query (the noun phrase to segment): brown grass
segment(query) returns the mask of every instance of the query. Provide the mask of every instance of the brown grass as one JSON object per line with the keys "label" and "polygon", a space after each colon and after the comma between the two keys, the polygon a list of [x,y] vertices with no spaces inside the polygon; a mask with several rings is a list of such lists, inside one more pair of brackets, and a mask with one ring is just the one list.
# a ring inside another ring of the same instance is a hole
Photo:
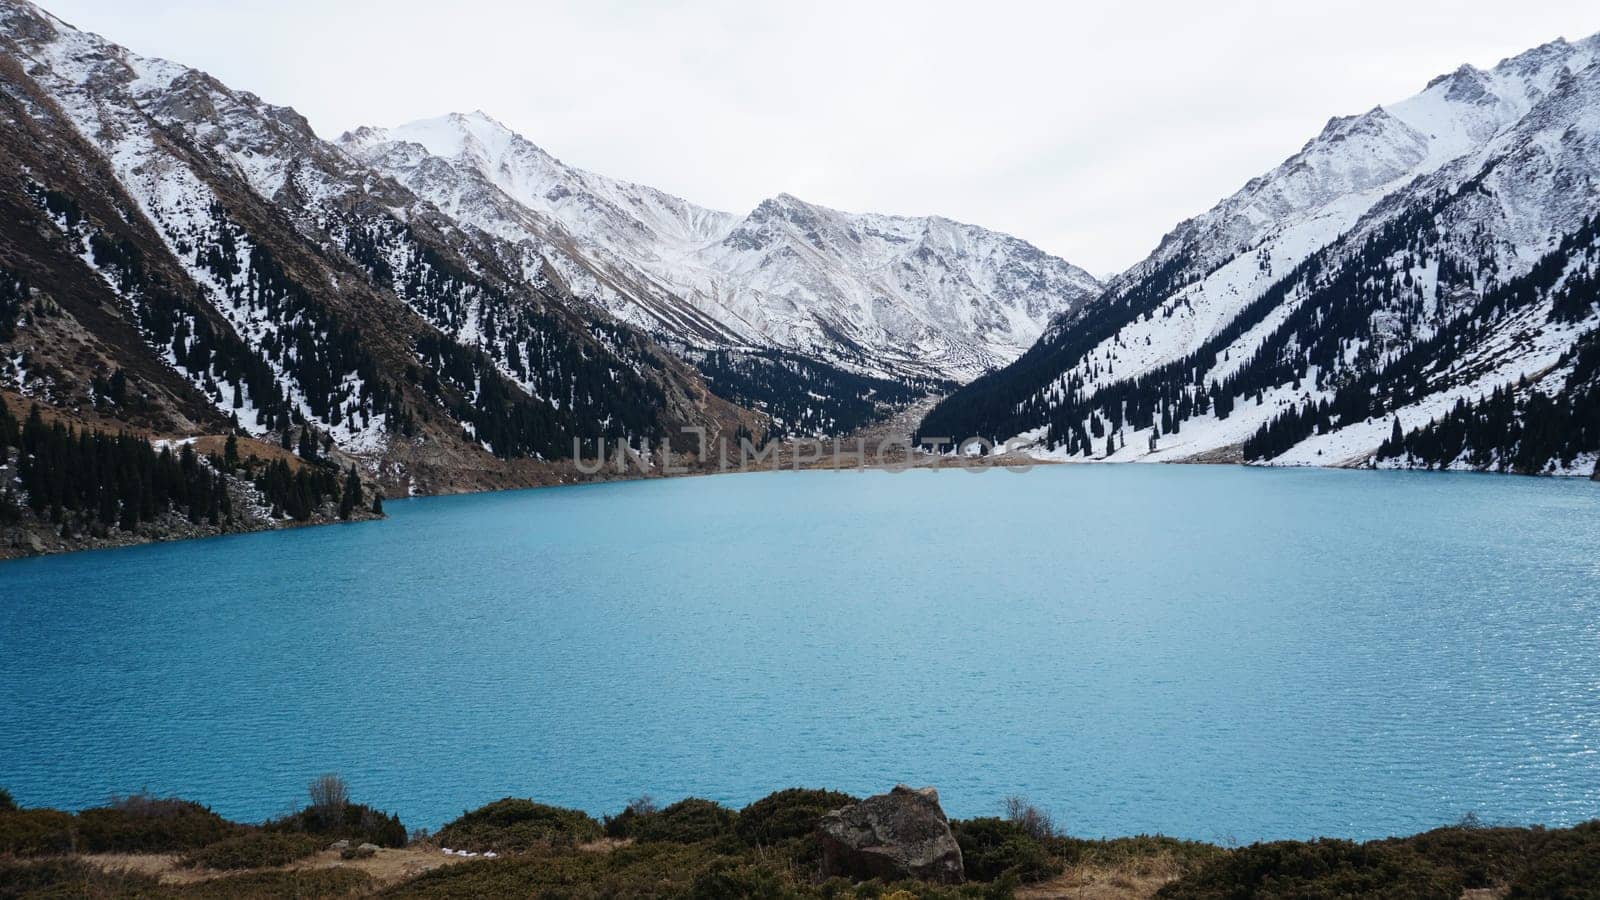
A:
{"label": "brown grass", "polygon": [[1016,893],[1019,900],[1127,900],[1148,900],[1162,887],[1180,877],[1184,870],[1179,860],[1169,853],[1155,856],[1103,864],[1092,860],[1068,868],[1062,875],[1048,881],[1020,887]]}
{"label": "brown grass", "polygon": [[[372,878],[376,887],[386,887],[440,867],[471,860],[445,855],[437,848],[425,844],[399,849],[382,849],[369,859],[343,860],[337,850],[323,850],[312,856],[275,869],[260,869],[247,871],[289,871],[341,867],[364,872]],[[94,854],[81,857],[84,861],[108,872],[127,871],[156,878],[163,884],[174,885],[192,884],[240,874],[236,872],[214,871],[183,866],[179,854]]]}

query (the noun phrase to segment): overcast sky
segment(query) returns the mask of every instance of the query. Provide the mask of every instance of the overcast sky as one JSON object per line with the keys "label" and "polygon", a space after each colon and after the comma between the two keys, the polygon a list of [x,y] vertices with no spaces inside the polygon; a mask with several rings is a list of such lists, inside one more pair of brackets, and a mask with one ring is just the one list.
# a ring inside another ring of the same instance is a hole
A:
{"label": "overcast sky", "polygon": [[298,109],[325,138],[360,124],[389,125],[457,110],[483,109],[570,164],[656,186],[705,205],[740,212],[779,192],[850,211],[942,215],[1013,233],[1102,276],[1137,262],[1179,220],[1198,213],[1299,148],[1330,118],[1404,98],[1465,61],[1482,67],[1560,35],[1574,40],[1600,30],[1600,9],[1593,0],[1488,0],[1283,3],[1104,2],[1083,10],[1064,3],[896,2],[515,2],[500,0],[45,0],[43,5],[63,19],[139,51],[203,68],[233,86]]}

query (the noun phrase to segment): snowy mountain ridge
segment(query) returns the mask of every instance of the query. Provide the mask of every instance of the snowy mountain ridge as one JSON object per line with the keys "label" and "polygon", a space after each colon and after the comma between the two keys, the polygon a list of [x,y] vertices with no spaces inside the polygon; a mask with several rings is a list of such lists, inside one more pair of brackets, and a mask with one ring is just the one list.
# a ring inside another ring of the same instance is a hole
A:
{"label": "snowy mountain ridge", "polygon": [[339,139],[344,150],[405,184],[459,221],[523,246],[528,269],[546,265],[578,295],[590,297],[619,317],[691,348],[740,346],[796,352],[868,374],[966,380],[1013,359],[1035,340],[1052,318],[1065,314],[1100,291],[1093,276],[1016,238],[938,217],[919,218],[839,212],[779,193],[743,216],[704,208],[647,186],[615,180],[566,165],[482,112],[442,116],[390,129],[360,128]]}
{"label": "snowy mountain ridge", "polygon": [[[424,492],[551,478],[538,464],[571,455],[574,439],[643,442],[677,435],[684,424],[731,432],[760,418],[708,393],[701,376],[632,329],[580,306],[554,280],[507,265],[515,254],[496,237],[463,229],[425,201],[316,136],[302,116],[176,63],[147,58],[63,22],[24,0],[0,2],[0,238],[0,279],[32,299],[33,315],[8,305],[0,386],[27,398],[164,433],[239,433],[289,447],[296,442],[359,464],[390,489]],[[117,373],[138,403],[107,405],[96,388]]]}
{"label": "snowy mountain ridge", "polygon": [[[1480,71],[1467,65],[1432,81],[1416,97],[1332,121],[1296,154],[1202,215],[1180,224],[1147,259],[1112,281],[1101,299],[1058,321],[1023,359],[944,401],[923,424],[923,432],[1024,436],[1056,455],[1126,460],[1233,459],[1305,464],[1373,464],[1398,419],[1403,430],[1424,429],[1455,406],[1544,375],[1590,339],[1589,318],[1540,321],[1532,296],[1554,305],[1564,289],[1586,285],[1587,245],[1574,239],[1600,210],[1600,35],[1572,43],[1557,40]],[[1561,382],[1542,388],[1580,406],[1588,384]],[[1590,449],[1551,462],[1559,470],[1588,473]],[[1549,282],[1539,271],[1559,264],[1573,277]],[[1518,284],[1517,303],[1484,303],[1503,294]],[[1561,247],[1572,259],[1547,259]],[[1416,355],[1439,353],[1427,366]],[[1255,440],[1276,428],[1277,440]]]}

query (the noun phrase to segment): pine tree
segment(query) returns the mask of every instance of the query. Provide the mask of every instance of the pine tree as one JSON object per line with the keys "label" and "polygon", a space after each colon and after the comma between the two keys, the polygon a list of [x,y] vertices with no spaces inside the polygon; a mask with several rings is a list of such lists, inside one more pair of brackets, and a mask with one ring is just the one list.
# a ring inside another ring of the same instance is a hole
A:
{"label": "pine tree", "polygon": [[352,464],[348,474],[340,504],[339,514],[341,519],[349,519],[357,505],[362,502],[362,491],[361,482],[355,466]]}
{"label": "pine tree", "polygon": [[319,458],[318,449],[318,442],[314,427],[307,423],[301,427],[298,445],[296,452],[303,459],[314,462]]}

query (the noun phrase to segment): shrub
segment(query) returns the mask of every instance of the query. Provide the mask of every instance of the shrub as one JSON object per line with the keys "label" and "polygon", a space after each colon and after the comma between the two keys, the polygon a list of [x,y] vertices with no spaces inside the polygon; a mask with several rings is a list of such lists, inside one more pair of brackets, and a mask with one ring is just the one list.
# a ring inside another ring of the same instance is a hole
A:
{"label": "shrub", "polygon": [[1548,833],[1537,854],[1520,874],[1510,884],[1506,900],[1534,900],[1538,898],[1559,898],[1563,900],[1600,900],[1600,819],[1579,825],[1571,829]]}
{"label": "shrub", "polygon": [[1137,836],[1097,840],[1089,840],[1060,836],[1045,842],[1046,847],[1068,865],[1090,864],[1101,867],[1119,867],[1139,869],[1152,866],[1171,867],[1181,873],[1191,871],[1227,852],[1216,845],[1156,835]]}
{"label": "shrub", "polygon": [[184,865],[219,870],[249,869],[280,866],[314,854],[324,846],[322,839],[313,835],[259,831],[251,831],[218,842],[192,852],[183,861]]}
{"label": "shrub", "polygon": [[0,788],[0,812],[7,811],[12,811],[18,808],[10,792],[4,788]]}
{"label": "shrub", "polygon": [[540,804],[528,799],[504,798],[462,815],[442,828],[433,838],[441,846],[473,851],[522,852],[540,845],[570,845],[596,840],[602,836],[601,825],[584,812]]}
{"label": "shrub", "polygon": [[284,898],[312,898],[366,896],[372,892],[372,878],[362,871],[347,867],[330,867],[244,873],[215,878],[179,887],[163,886],[162,895],[193,900],[240,900],[245,897],[277,900]]}
{"label": "shrub", "polygon": [[971,881],[989,882],[1011,876],[1022,882],[1041,881],[1062,873],[1063,865],[1059,859],[1051,855],[1040,841],[1031,836],[1022,825],[1012,821],[991,817],[951,822],[952,830],[962,851],[965,875]]}
{"label": "shrub", "polygon": [[318,835],[326,841],[345,839],[356,843],[369,842],[384,847],[404,847],[408,839],[407,831],[396,815],[381,812],[363,804],[347,803],[338,811],[312,806],[279,819],[269,821],[262,826],[266,831]]}
{"label": "shrub", "polygon": [[768,846],[793,839],[811,837],[820,818],[829,812],[856,802],[856,798],[846,794],[825,790],[795,788],[777,792],[752,803],[739,812],[735,831],[745,843],[754,846]]}
{"label": "shrub", "polygon": [[800,896],[780,875],[768,866],[729,859],[720,859],[696,875],[691,885],[689,895],[697,900],[784,900]]}
{"label": "shrub", "polygon": [[660,811],[660,806],[650,794],[643,793],[631,800],[625,809],[640,815],[654,813]]}
{"label": "shrub", "polygon": [[29,897],[124,897],[154,893],[158,887],[158,880],[151,876],[125,871],[109,871],[79,859],[59,858],[21,862],[0,862],[0,900]]}
{"label": "shrub", "polygon": [[343,779],[336,774],[329,773],[318,777],[309,784],[308,791],[311,802],[309,811],[329,828],[342,824],[342,813],[350,804],[348,788]]}
{"label": "shrub", "polygon": [[385,847],[404,847],[409,836],[397,815],[381,812],[367,805],[350,802],[348,786],[340,776],[331,773],[320,776],[308,785],[310,805],[300,811],[266,823],[262,827],[267,831],[318,835],[330,841],[342,839],[357,843],[369,842]]}
{"label": "shrub", "polygon": [[611,822],[622,823],[613,836],[630,837],[639,842],[663,842],[690,843],[732,835],[738,814],[734,811],[708,800],[697,798],[685,798],[658,811],[630,815],[631,807]]}
{"label": "shrub", "polygon": [[1019,826],[1031,837],[1039,841],[1049,840],[1057,835],[1053,818],[1046,812],[1042,810],[1020,795],[1010,795],[1004,801],[1005,819]]}
{"label": "shrub", "polygon": [[1156,896],[1173,900],[1223,900],[1245,897],[1261,900],[1332,900],[1336,898],[1355,897],[1395,900],[1457,900],[1464,888],[1460,875],[1440,868],[1410,849],[1377,842],[1361,845],[1349,841],[1324,839],[1310,842],[1285,841],[1252,845],[1221,856],[1179,880],[1163,887]]}
{"label": "shrub", "polygon": [[438,868],[389,889],[391,897],[459,898],[555,896],[569,898],[652,896],[684,896],[696,865],[696,859],[676,844],[620,848],[606,853],[577,852],[570,849],[536,848],[525,854],[488,861],[473,861]]}
{"label": "shrub", "polygon": [[1436,865],[1460,874],[1466,888],[1489,888],[1506,884],[1532,857],[1538,844],[1542,842],[1544,832],[1518,828],[1494,828],[1471,824],[1438,829],[1402,839],[1391,839],[1377,843],[1415,852]]}
{"label": "shrub", "polygon": [[80,852],[103,853],[109,852],[138,853],[181,851],[201,847],[238,834],[241,828],[197,803],[172,798],[156,798],[143,793],[113,800],[109,806],[85,810],[77,814],[77,848]]}
{"label": "shrub", "polygon": [[50,809],[0,810],[0,855],[31,856],[72,852],[75,845],[74,817],[69,813]]}
{"label": "shrub", "polygon": [[622,812],[615,816],[607,815],[603,816],[603,829],[607,836],[616,839],[628,838],[635,823],[638,818],[659,812],[659,807],[649,794],[642,794],[629,802]]}

